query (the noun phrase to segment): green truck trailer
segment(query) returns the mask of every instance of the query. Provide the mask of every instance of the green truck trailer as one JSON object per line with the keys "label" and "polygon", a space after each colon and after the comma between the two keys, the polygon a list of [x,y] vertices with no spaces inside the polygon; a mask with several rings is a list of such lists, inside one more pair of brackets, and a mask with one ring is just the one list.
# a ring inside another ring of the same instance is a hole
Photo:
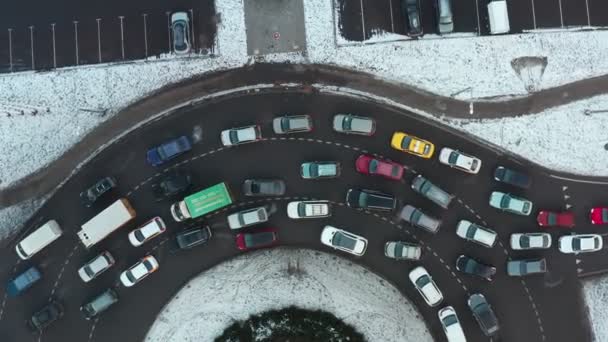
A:
{"label": "green truck trailer", "polygon": [[178,223],[188,219],[199,217],[232,204],[233,202],[229,189],[226,184],[223,182],[197,192],[186,197],[183,200],[173,204],[170,209],[173,217]]}

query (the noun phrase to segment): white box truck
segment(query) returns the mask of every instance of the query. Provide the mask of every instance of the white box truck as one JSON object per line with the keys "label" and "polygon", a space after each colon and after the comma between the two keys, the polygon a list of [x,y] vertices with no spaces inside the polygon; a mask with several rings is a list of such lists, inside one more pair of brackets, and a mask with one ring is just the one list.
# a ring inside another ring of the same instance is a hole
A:
{"label": "white box truck", "polygon": [[82,229],[78,233],[79,238],[86,248],[91,247],[105,238],[110,234],[136,217],[136,213],[130,204],[126,199],[123,198],[118,200],[91,219],[82,225]]}
{"label": "white box truck", "polygon": [[490,32],[492,35],[509,33],[510,29],[509,19],[508,12],[507,4],[506,0],[493,0],[495,1],[490,1],[487,5],[489,21],[490,25]]}

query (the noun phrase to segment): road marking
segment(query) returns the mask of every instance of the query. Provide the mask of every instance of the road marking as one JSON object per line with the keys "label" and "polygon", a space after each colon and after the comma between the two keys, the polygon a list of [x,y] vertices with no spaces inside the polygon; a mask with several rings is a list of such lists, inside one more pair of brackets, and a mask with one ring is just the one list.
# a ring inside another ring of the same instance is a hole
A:
{"label": "road marking", "polygon": [[30,34],[30,44],[31,56],[31,60],[32,70],[36,69],[35,68],[34,49],[34,39],[33,34],[34,26],[29,26]]}
{"label": "road marking", "polygon": [[196,43],[194,26],[195,25],[194,18],[194,13],[193,9],[190,9],[189,12],[190,12],[191,20],[191,38],[192,50],[196,52],[196,46],[195,41]]}
{"label": "road marking", "polygon": [[169,52],[172,52],[171,41],[171,29],[170,16],[170,12],[166,12],[167,19],[168,37],[168,42]]}
{"label": "road marking", "polygon": [[562,0],[558,0],[560,13],[560,18],[561,26],[563,29],[564,25],[563,15],[562,6]]}
{"label": "road marking", "polygon": [[102,62],[101,53],[101,48],[100,29],[100,24],[101,18],[97,18],[96,20],[97,24],[97,31],[98,49],[98,62],[100,63]]}
{"label": "road marking", "polygon": [[144,37],[145,53],[146,59],[148,56],[148,51],[147,32],[147,14],[145,13],[141,15],[143,16],[144,29]]}
{"label": "road marking", "polygon": [[52,42],[53,58],[53,62],[54,68],[57,68],[56,57],[56,48],[55,29],[55,23],[53,23],[51,24],[52,34]]}
{"label": "road marking", "polygon": [[360,0],[361,18],[362,26],[363,40],[366,40],[365,24],[364,15],[363,0]]}
{"label": "road marking", "polygon": [[9,40],[9,68],[11,72],[13,71],[13,67],[12,52],[12,28],[8,28]]}
{"label": "road marking", "polygon": [[585,0],[586,2],[586,9],[588,24],[588,26],[591,26],[590,18],[589,5],[589,0]]}
{"label": "road marking", "polygon": [[124,42],[124,23],[123,25],[124,16],[119,16],[118,18],[120,19],[121,45],[121,51],[123,61],[125,59]]}
{"label": "road marking", "polygon": [[478,27],[478,35],[481,35],[480,16],[479,11],[479,5],[478,0],[475,0],[476,6],[477,25]]}
{"label": "road marking", "polygon": [[78,41],[78,32],[77,27],[78,21],[73,21],[74,25],[75,39],[75,49],[76,61],[76,65],[79,65],[79,60]]}
{"label": "road marking", "polygon": [[392,0],[388,0],[389,2],[389,6],[391,21],[391,29],[393,33],[395,32],[394,21],[394,16],[393,11]]}
{"label": "road marking", "polygon": [[557,179],[566,180],[574,182],[584,183],[589,184],[608,185],[608,182],[606,181],[593,181],[577,179],[565,177],[560,176],[551,174],[547,174],[549,177]]}
{"label": "road marking", "polygon": [[91,341],[98,321],[99,320],[99,316],[97,317],[96,317],[91,327],[91,329],[88,337],[88,341]]}
{"label": "road marking", "polygon": [[[76,250],[80,245],[77,242],[74,246],[74,247],[67,257],[64,263],[63,263],[62,267],[54,284],[51,293],[51,297],[55,294],[57,287],[66,267],[69,263]],[[49,298],[49,302],[52,299],[52,298]]]}
{"label": "road marking", "polygon": [[534,29],[537,29],[537,26],[535,14],[535,4],[534,0],[531,0],[532,8],[533,21],[533,25]]}

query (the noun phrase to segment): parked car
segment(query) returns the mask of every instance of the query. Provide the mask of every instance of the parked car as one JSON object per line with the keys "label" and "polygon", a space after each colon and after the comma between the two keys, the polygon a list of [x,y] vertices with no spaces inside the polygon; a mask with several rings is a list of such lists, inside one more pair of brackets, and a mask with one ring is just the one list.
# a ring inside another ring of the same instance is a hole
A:
{"label": "parked car", "polygon": [[429,306],[434,307],[440,304],[443,300],[443,296],[441,292],[435,283],[430,275],[424,267],[418,266],[412,270],[409,274],[409,278],[411,282],[415,287]]}
{"label": "parked car", "polygon": [[173,49],[175,53],[180,55],[189,53],[191,49],[190,41],[190,37],[189,18],[187,12],[176,12],[171,15],[171,23],[173,43]]}
{"label": "parked car", "polygon": [[601,224],[608,224],[608,207],[595,207],[590,210],[590,220],[592,224],[600,225]]}
{"label": "parked car", "polygon": [[434,152],[435,147],[431,142],[412,136],[402,132],[395,132],[391,139],[391,145],[394,149],[412,154],[426,159],[431,158]]}
{"label": "parked car", "polygon": [[363,237],[329,225],[326,225],[321,234],[321,243],[325,245],[357,256],[361,256],[365,253],[368,243],[367,239]]}
{"label": "parked car", "polygon": [[421,23],[421,13],[419,0],[401,0],[401,5],[402,15],[406,23],[405,27],[405,31],[407,35],[413,38],[421,36],[423,33],[423,29]]}
{"label": "parked car", "polygon": [[444,164],[462,171],[473,174],[477,174],[481,167],[482,163],[480,159],[450,148],[445,147],[441,149],[439,156],[439,161]]}
{"label": "parked car", "polygon": [[508,194],[501,192],[495,191],[491,193],[489,201],[490,206],[511,213],[524,216],[528,216],[532,211],[533,205],[531,201]]}
{"label": "parked car", "polygon": [[439,34],[451,33],[454,29],[452,12],[451,5],[451,0],[436,0],[435,4],[436,8],[438,28]]}
{"label": "parked car", "polygon": [[105,291],[91,299],[85,304],[80,307],[80,311],[84,314],[85,319],[89,320],[93,319],[105,311],[111,306],[118,301],[118,296],[115,290],[111,289],[106,289]]}
{"label": "parked car", "polygon": [[477,243],[485,247],[492,248],[495,244],[497,240],[497,234],[492,230],[473,223],[469,221],[465,220],[460,220],[457,226],[456,233],[458,236],[466,240]]}
{"label": "parked car", "polygon": [[447,338],[448,342],[466,342],[466,338],[459,320],[453,307],[452,306],[448,306],[438,311],[438,316],[445,334]]}
{"label": "parked car", "polygon": [[196,227],[185,230],[181,232],[176,235],[176,242],[179,249],[183,250],[190,249],[197,246],[202,245],[208,242],[212,235],[211,231],[209,226],[203,226],[201,227]]}
{"label": "parked car", "polygon": [[421,228],[429,232],[434,234],[438,232],[441,224],[441,221],[438,219],[427,215],[420,210],[410,205],[405,205],[402,209],[400,213],[400,218],[414,226]]}
{"label": "parked car", "polygon": [[376,175],[381,176],[388,179],[395,180],[401,180],[403,176],[404,170],[403,165],[397,163],[392,161],[378,159],[371,155],[363,154],[358,157],[355,163],[356,169],[357,172],[368,175]]}
{"label": "parked car", "polygon": [[527,175],[523,173],[501,166],[496,168],[494,175],[494,180],[525,189],[529,188],[531,184],[531,178]]}
{"label": "parked car", "polygon": [[265,207],[257,207],[240,211],[227,216],[228,224],[231,229],[239,229],[262,223],[267,222],[269,218],[268,212]]}
{"label": "parked car", "polygon": [[448,193],[437,186],[421,175],[417,175],[412,181],[411,186],[412,189],[446,210],[454,197],[454,196]]}
{"label": "parked car", "polygon": [[284,134],[304,132],[308,132],[312,131],[313,127],[312,118],[308,115],[298,115],[296,116],[286,116],[278,117],[273,119],[273,129],[276,134]]}
{"label": "parked car", "polygon": [[470,296],[467,303],[474,317],[478,323],[481,329],[484,334],[489,337],[494,336],[498,333],[499,327],[498,320],[492,308],[486,299],[482,294],[477,293]]}
{"label": "parked car", "polygon": [[272,228],[266,228],[260,229],[250,232],[240,233],[236,235],[236,244],[238,249],[243,251],[255,249],[268,247],[272,246],[276,244],[278,240],[278,235],[276,229]]}
{"label": "parked car", "polygon": [[398,260],[420,260],[422,253],[422,248],[420,245],[407,242],[397,241],[389,241],[385,243],[384,253],[386,257]]}
{"label": "parked car", "polygon": [[576,235],[574,234],[560,237],[558,241],[558,248],[562,253],[571,254],[594,252],[601,250],[603,247],[603,239],[601,235],[597,234],[580,234]]}
{"label": "parked car", "polygon": [[331,209],[329,201],[294,201],[288,203],[287,208],[287,213],[288,217],[294,219],[317,218],[322,218],[331,216]]}
{"label": "parked car", "polygon": [[181,170],[171,170],[157,182],[152,184],[152,190],[156,201],[174,198],[186,192],[191,187],[191,177],[188,172]]}
{"label": "parked car", "polygon": [[6,289],[7,295],[11,297],[15,297],[24,292],[32,286],[42,278],[40,271],[36,267],[32,266],[26,270],[10,280],[7,284]]}
{"label": "parked car", "polygon": [[130,243],[135,247],[141,246],[146,242],[166,231],[166,226],[164,222],[159,216],[153,218],[140,227],[130,232],[128,236]]}
{"label": "parked car", "polygon": [[539,226],[544,227],[559,227],[570,228],[574,227],[575,223],[574,213],[569,211],[560,212],[554,211],[547,211],[543,210],[538,213],[537,218],[537,222]]}
{"label": "parked car", "polygon": [[510,245],[513,250],[524,250],[543,249],[547,249],[551,247],[552,241],[551,235],[547,233],[512,233],[510,239]]}
{"label": "parked car", "polygon": [[101,274],[110,268],[115,264],[115,260],[109,252],[105,251],[90,260],[77,271],[80,277],[85,283],[90,281],[96,278]]}
{"label": "parked car", "polygon": [[340,174],[341,168],[339,162],[331,161],[317,161],[313,162],[306,162],[301,164],[301,177],[305,179],[313,179],[332,178],[337,178]]}
{"label": "parked car", "polygon": [[159,266],[158,261],[152,255],[148,255],[133,265],[128,269],[122,272],[120,276],[120,281],[125,287],[129,287],[133,286],[138,283],[157,270],[158,270]]}
{"label": "parked car", "polygon": [[371,118],[358,116],[347,114],[336,114],[333,119],[333,129],[337,132],[349,134],[354,134],[371,136],[375,133],[376,125],[375,120]]}
{"label": "parked car", "polygon": [[542,259],[534,259],[516,260],[512,260],[507,262],[507,274],[510,276],[524,276],[536,274],[541,274],[547,272],[546,261],[543,257]]}
{"label": "parked car", "polygon": [[467,274],[480,277],[488,281],[492,281],[496,273],[496,267],[492,266],[482,263],[475,259],[465,255],[460,255],[456,261],[456,269],[461,272]]}
{"label": "parked car", "polygon": [[221,139],[223,146],[227,147],[241,144],[254,142],[258,141],[262,139],[261,130],[260,126],[256,125],[252,125],[243,127],[228,129],[221,132]]}
{"label": "parked car", "polygon": [[33,331],[40,332],[49,327],[52,323],[56,321],[62,317],[64,312],[63,306],[60,302],[55,299],[51,299],[53,300],[38,311],[35,312],[27,322],[28,327]]}
{"label": "parked car", "polygon": [[245,196],[281,196],[285,194],[286,190],[286,185],[284,181],[279,179],[246,179],[243,184],[243,192]]}
{"label": "parked car", "polygon": [[373,210],[391,211],[395,209],[396,205],[396,198],[391,195],[382,193],[374,190],[360,189],[352,189],[352,188],[347,191],[346,200],[347,205],[352,208],[359,208]]}
{"label": "parked car", "polygon": [[117,180],[113,177],[104,177],[92,186],[86,190],[80,193],[80,197],[83,203],[87,207],[91,207],[97,199],[107,192],[113,188],[117,187]]}
{"label": "parked car", "polygon": [[151,148],[147,151],[147,162],[153,166],[159,166],[170,160],[175,158],[186,152],[191,150],[192,146],[190,141],[188,137],[184,136],[180,136],[180,137],[170,140],[158,146]]}

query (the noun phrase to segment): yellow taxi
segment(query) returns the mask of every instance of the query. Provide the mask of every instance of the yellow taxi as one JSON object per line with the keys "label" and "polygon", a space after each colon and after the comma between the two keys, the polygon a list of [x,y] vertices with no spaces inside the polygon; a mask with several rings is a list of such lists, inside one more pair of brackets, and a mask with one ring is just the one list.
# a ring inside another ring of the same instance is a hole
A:
{"label": "yellow taxi", "polygon": [[430,159],[433,154],[435,149],[434,145],[430,142],[407,134],[402,132],[395,132],[392,137],[391,142],[391,147],[396,149],[402,151],[424,158]]}

